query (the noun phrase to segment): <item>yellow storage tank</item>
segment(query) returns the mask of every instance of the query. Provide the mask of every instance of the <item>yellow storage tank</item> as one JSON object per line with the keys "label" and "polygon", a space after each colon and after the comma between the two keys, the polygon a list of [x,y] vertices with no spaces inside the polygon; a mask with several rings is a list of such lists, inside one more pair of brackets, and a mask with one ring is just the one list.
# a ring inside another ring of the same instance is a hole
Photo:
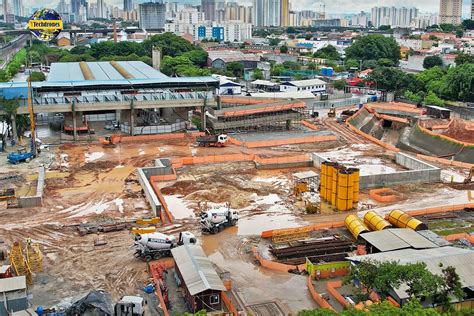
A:
{"label": "yellow storage tank", "polygon": [[355,215],[348,215],[345,219],[345,225],[347,229],[351,232],[355,239],[359,239],[358,238],[361,233],[369,232],[369,230],[359,217]]}
{"label": "yellow storage tank", "polygon": [[358,203],[359,201],[359,191],[360,185],[359,187],[360,179],[360,170],[356,168],[351,168],[350,170],[353,176],[353,201],[354,203]]}
{"label": "yellow storage tank", "polygon": [[416,231],[420,230],[424,230],[428,229],[427,225],[419,220],[400,210],[394,210],[389,213],[388,219],[391,224],[397,227],[402,228],[410,228]]}
{"label": "yellow storage tank", "polygon": [[332,194],[332,181],[334,169],[334,163],[328,162],[326,166],[327,166],[326,183],[326,201],[331,202]]}
{"label": "yellow storage tank", "polygon": [[337,192],[338,174],[338,166],[336,165],[333,167],[332,182],[331,196],[330,203],[334,206],[336,206],[337,200]]}
{"label": "yellow storage tank", "polygon": [[352,178],[350,174],[349,174],[347,170],[342,169],[338,171],[337,194],[337,209],[341,211],[346,211],[352,209],[353,205],[352,199],[353,193],[352,182]]}
{"label": "yellow storage tank", "polygon": [[391,227],[390,223],[388,222],[382,217],[375,212],[373,211],[369,211],[365,214],[364,218],[364,222],[370,230],[374,231],[386,229]]}
{"label": "yellow storage tank", "polygon": [[328,167],[326,162],[324,162],[321,164],[320,183],[320,198],[325,200],[327,195],[327,171]]}

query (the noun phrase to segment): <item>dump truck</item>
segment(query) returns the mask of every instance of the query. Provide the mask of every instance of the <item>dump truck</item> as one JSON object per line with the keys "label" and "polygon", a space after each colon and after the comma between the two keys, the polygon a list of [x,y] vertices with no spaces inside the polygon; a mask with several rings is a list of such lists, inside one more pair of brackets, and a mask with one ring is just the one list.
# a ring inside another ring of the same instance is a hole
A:
{"label": "dump truck", "polygon": [[200,136],[196,138],[196,141],[199,146],[210,147],[223,147],[226,145],[228,138],[226,134],[220,134],[218,135],[212,135]]}
{"label": "dump truck", "polygon": [[135,250],[134,254],[136,258],[141,258],[148,262],[154,259],[156,260],[162,257],[167,256],[171,256],[171,249],[178,246],[186,244],[196,244],[197,241],[195,235],[190,232],[181,232],[177,240],[175,236],[163,234],[164,233],[154,232],[156,233],[143,234],[139,234],[135,236],[135,241],[133,246]]}
{"label": "dump truck", "polygon": [[331,107],[328,112],[327,116],[330,118],[332,118],[336,117],[336,109],[333,107]]}
{"label": "dump truck", "polygon": [[232,210],[229,208],[221,208],[217,209],[211,209],[201,213],[200,218],[201,227],[203,232],[207,232],[213,234],[222,231],[226,227],[231,226],[235,226],[239,218],[237,212]]}

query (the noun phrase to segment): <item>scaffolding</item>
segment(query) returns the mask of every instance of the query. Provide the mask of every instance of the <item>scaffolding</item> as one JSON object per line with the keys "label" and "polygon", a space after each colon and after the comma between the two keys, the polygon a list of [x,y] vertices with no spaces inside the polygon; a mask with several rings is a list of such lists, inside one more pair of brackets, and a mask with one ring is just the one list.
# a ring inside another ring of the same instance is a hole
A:
{"label": "scaffolding", "polygon": [[32,273],[27,261],[23,253],[21,245],[19,242],[15,242],[12,247],[9,255],[11,264],[14,269],[17,276],[25,276],[28,285],[32,285]]}
{"label": "scaffolding", "polygon": [[39,245],[35,243],[34,244],[30,243],[27,243],[25,248],[26,260],[27,264],[30,268],[31,272],[37,273],[38,272],[42,272],[42,254],[39,248]]}

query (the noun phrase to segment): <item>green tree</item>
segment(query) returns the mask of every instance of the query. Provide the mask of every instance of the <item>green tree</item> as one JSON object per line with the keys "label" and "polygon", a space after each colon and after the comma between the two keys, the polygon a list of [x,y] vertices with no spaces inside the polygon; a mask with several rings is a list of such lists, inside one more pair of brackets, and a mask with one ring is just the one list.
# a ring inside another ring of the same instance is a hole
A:
{"label": "green tree", "polygon": [[445,73],[440,67],[436,66],[423,71],[415,76],[414,80],[411,80],[411,85],[410,89],[413,91],[422,91],[426,92],[431,91],[435,91],[437,94],[439,90],[439,85],[441,84],[441,80]]}
{"label": "green tree", "polygon": [[335,47],[331,45],[328,45],[320,49],[313,54],[313,57],[318,58],[322,58],[332,60],[338,60],[340,59],[340,55]]}
{"label": "green tree", "polygon": [[238,62],[231,62],[226,64],[226,70],[232,72],[234,77],[242,77],[244,69],[242,63]]}
{"label": "green tree", "polygon": [[272,46],[278,46],[280,42],[280,39],[278,38],[270,38],[269,41],[269,45]]}
{"label": "green tree", "polygon": [[449,100],[462,101],[470,102],[470,101],[474,100],[474,64],[463,64],[459,66],[450,68],[447,73],[442,80],[442,85],[440,89],[440,96]]}
{"label": "green tree", "polygon": [[400,57],[400,47],[397,43],[393,37],[386,37],[382,35],[377,34],[373,34],[356,38],[356,41],[349,47],[345,51],[347,59],[366,60],[378,60],[382,58],[387,58],[393,61],[394,65],[398,65]]}
{"label": "green tree", "polygon": [[409,78],[403,71],[397,68],[393,67],[380,67],[375,69],[371,72],[367,81],[372,82],[374,86],[380,89],[384,89],[390,92],[394,92],[397,96],[398,95],[402,94],[407,87],[408,87],[410,83]]}
{"label": "green tree", "polygon": [[181,37],[169,32],[161,34],[152,36],[151,38],[145,40],[142,45],[142,49],[146,55],[151,56],[153,47],[159,47],[161,50],[163,56],[171,56],[173,57],[178,56],[190,51],[197,49],[194,45],[189,42]]}
{"label": "green tree", "polygon": [[183,56],[187,57],[195,65],[201,67],[206,67],[207,64],[208,54],[205,50],[201,49],[196,49],[183,54]]}
{"label": "green tree", "polygon": [[444,311],[448,311],[452,312],[452,307],[450,304],[451,299],[450,296],[452,295],[459,300],[463,299],[465,295],[459,276],[455,270],[455,268],[451,266],[442,269],[442,277],[443,281],[441,290],[439,291],[438,300],[442,302]]}
{"label": "green tree", "polygon": [[257,68],[255,69],[254,70],[252,75],[253,79],[254,80],[263,80],[264,78],[263,71],[261,69]]}
{"label": "green tree", "polygon": [[334,89],[339,90],[343,90],[346,85],[346,81],[342,79],[340,80],[334,81],[334,85],[333,83]]}
{"label": "green tree", "polygon": [[390,59],[386,58],[382,58],[377,61],[377,63],[378,65],[384,67],[393,67],[394,65],[393,61]]}
{"label": "green tree", "polygon": [[317,64],[313,62],[309,62],[307,65],[307,69],[310,70],[316,70],[317,68]]}
{"label": "green tree", "polygon": [[362,64],[362,68],[363,70],[370,69],[374,69],[378,67],[378,64],[376,60],[364,60]]}
{"label": "green tree", "polygon": [[474,30],[474,20],[470,19],[465,19],[467,20],[463,20],[461,26],[462,24],[463,29],[468,30]]}
{"label": "green tree", "polygon": [[45,81],[45,76],[43,72],[32,72],[30,75],[30,81],[34,82],[37,81]]}
{"label": "green tree", "polygon": [[301,69],[301,65],[299,63],[291,61],[286,61],[282,63],[282,65],[285,69],[294,70],[299,70]]}
{"label": "green tree", "polygon": [[346,69],[355,68],[359,68],[360,64],[356,59],[347,59],[345,62]]}
{"label": "green tree", "polygon": [[456,65],[458,66],[464,64],[474,63],[474,55],[468,54],[460,53],[456,56],[455,61]]}
{"label": "green tree", "polygon": [[284,45],[280,47],[280,53],[284,54],[288,53],[288,46]]}
{"label": "green tree", "polygon": [[311,40],[313,38],[313,34],[309,33],[305,34],[304,38],[307,40]]}
{"label": "green tree", "polygon": [[442,23],[438,26],[440,27],[442,31],[447,32],[452,32],[456,30],[456,26],[452,24]]}
{"label": "green tree", "polygon": [[377,28],[381,31],[386,31],[391,29],[391,26],[389,25],[382,25]]}
{"label": "green tree", "polygon": [[438,56],[428,56],[427,58],[426,56],[423,62],[423,66],[425,69],[429,69],[436,66],[441,67],[443,66],[443,60]]}
{"label": "green tree", "polygon": [[421,104],[424,98],[424,96],[422,92],[414,93],[412,91],[408,90],[404,93],[405,98],[406,98],[412,101],[418,103],[416,104]]}

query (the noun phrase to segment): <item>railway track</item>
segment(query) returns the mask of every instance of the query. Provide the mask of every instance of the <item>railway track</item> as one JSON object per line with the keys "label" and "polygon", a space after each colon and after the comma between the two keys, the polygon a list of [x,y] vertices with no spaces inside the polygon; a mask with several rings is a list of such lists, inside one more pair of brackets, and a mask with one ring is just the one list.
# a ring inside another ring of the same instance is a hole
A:
{"label": "railway track", "polygon": [[356,134],[351,130],[344,124],[337,123],[335,120],[329,119],[323,119],[322,122],[325,126],[333,131],[349,143],[354,144],[371,144],[371,142],[367,140],[363,137]]}

